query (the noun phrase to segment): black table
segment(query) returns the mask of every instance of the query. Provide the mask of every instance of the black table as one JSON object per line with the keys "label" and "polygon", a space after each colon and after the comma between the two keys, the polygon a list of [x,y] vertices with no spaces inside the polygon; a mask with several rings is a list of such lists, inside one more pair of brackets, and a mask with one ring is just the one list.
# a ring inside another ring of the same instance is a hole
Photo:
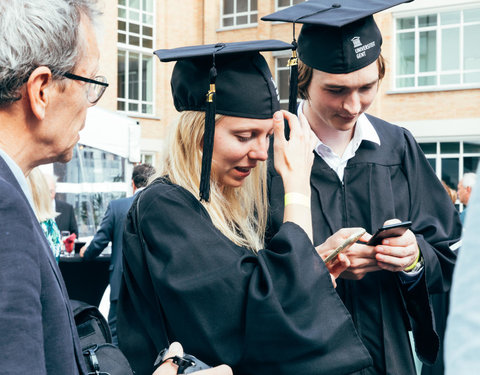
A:
{"label": "black table", "polygon": [[70,299],[80,300],[92,305],[99,306],[102,297],[109,282],[109,274],[110,256],[100,256],[92,260],[85,260],[77,254],[72,257],[60,257],[59,266],[67,288]]}

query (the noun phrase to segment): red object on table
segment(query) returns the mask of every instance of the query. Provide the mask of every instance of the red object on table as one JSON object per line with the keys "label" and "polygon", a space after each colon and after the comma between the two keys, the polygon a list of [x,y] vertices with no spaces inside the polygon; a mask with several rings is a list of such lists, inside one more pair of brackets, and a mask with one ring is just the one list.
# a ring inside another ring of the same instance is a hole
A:
{"label": "red object on table", "polygon": [[76,238],[76,234],[74,233],[72,233],[72,234],[63,240],[63,242],[65,246],[65,251],[69,253],[70,253],[73,251],[74,247],[74,242]]}

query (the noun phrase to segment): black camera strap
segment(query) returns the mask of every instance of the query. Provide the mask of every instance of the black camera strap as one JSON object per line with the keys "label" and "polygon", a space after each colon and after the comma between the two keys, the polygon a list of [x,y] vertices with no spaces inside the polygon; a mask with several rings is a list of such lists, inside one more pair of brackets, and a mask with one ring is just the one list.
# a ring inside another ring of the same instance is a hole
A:
{"label": "black camera strap", "polygon": [[171,361],[178,366],[177,373],[178,374],[184,374],[186,369],[196,364],[195,363],[195,362],[187,358],[183,358],[178,356],[173,356],[164,359],[160,361],[158,365],[156,364],[154,368],[155,369],[162,365],[164,363],[169,360],[173,360]]}

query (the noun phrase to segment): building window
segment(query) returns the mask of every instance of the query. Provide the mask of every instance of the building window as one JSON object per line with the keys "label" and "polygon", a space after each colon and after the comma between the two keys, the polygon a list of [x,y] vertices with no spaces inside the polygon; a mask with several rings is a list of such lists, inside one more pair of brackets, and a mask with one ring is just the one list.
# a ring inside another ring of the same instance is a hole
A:
{"label": "building window", "polygon": [[287,65],[290,57],[289,55],[287,56],[280,56],[275,58],[275,72],[276,82],[279,94],[280,100],[280,104],[282,109],[288,110],[289,98],[289,81],[290,69]]}
{"label": "building window", "polygon": [[395,19],[396,34],[395,85],[395,89],[414,89],[463,88],[480,85],[480,42],[480,8],[468,8],[470,9],[453,10],[406,17],[399,17]]}
{"label": "building window", "polygon": [[151,152],[142,152],[141,155],[141,164],[149,164],[153,166],[155,166],[155,153]]}
{"label": "building window", "polygon": [[430,164],[435,171],[439,179],[443,181],[450,187],[456,190],[458,183],[464,174],[471,172],[475,173],[480,159],[480,140],[469,140],[467,141],[421,142],[419,144]]}
{"label": "building window", "polygon": [[279,10],[293,5],[298,4],[304,1],[305,0],[276,0],[276,10]]}
{"label": "building window", "polygon": [[153,96],[154,90],[153,54],[154,28],[154,0],[119,0],[118,5],[118,53],[117,57],[118,69],[117,110],[137,114],[154,115],[154,100]]}
{"label": "building window", "polygon": [[222,6],[221,27],[226,28],[241,26],[248,26],[257,24],[258,9],[257,4],[257,0],[222,0]]}
{"label": "building window", "polygon": [[78,224],[80,237],[93,236],[102,219],[109,202],[113,199],[125,197],[129,189],[130,181],[126,181],[126,159],[110,152],[84,145],[78,144],[74,149],[72,160],[68,163],[53,163],[53,173],[58,177],[56,197],[73,205],[76,219]]}

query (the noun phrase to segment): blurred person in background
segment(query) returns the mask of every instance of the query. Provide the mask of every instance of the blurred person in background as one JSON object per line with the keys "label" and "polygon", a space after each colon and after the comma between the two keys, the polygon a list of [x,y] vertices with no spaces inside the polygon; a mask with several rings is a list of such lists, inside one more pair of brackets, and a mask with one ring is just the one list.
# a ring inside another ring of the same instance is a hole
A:
{"label": "blurred person in background", "polygon": [[56,198],[56,190],[57,176],[49,174],[45,174],[49,185],[50,193],[51,200],[53,209],[59,213],[55,220],[61,232],[66,231],[70,234],[74,233],[78,239],[78,227],[73,206],[66,202]]}
{"label": "blurred person in background", "polygon": [[448,185],[443,179],[441,182],[446,191],[450,198],[450,199],[454,205],[455,204],[457,199],[457,191],[449,186]]}
{"label": "blurred person in background", "polygon": [[39,167],[35,167],[30,173],[27,178],[27,181],[31,190],[35,209],[34,210],[38,220],[54,254],[55,258],[58,263],[62,246],[60,231],[55,221],[55,217],[59,214],[54,211],[51,202],[51,198],[49,185],[45,176],[42,172]]}
{"label": "blurred person in background", "polygon": [[467,214],[467,208],[472,191],[476,181],[476,177],[475,173],[465,173],[462,178],[458,184],[457,189],[457,193],[459,201],[465,206],[460,214],[460,218],[463,225],[465,222],[465,218]]}
{"label": "blurred person in background", "polygon": [[101,254],[110,242],[112,243],[112,248],[109,271],[110,295],[110,305],[108,317],[108,322],[111,330],[113,344],[118,345],[116,330],[116,309],[121,281],[123,268],[122,263],[122,243],[125,224],[125,218],[136,194],[145,188],[150,177],[155,173],[155,169],[149,164],[141,164],[135,166],[132,173],[131,183],[134,194],[130,197],[113,200],[109,203],[101,223],[90,244],[83,246],[80,250],[80,256],[88,260],[93,259]]}

